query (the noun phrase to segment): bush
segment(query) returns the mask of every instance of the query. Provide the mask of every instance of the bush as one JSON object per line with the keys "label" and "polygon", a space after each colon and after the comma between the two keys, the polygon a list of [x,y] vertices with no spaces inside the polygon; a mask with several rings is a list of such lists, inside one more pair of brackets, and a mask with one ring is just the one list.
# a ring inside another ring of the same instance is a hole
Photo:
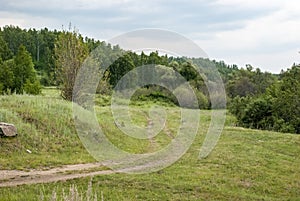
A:
{"label": "bush", "polygon": [[230,101],[228,108],[231,113],[236,116],[239,124],[241,123],[241,120],[244,115],[245,111],[245,109],[247,105],[251,100],[251,98],[247,96],[248,97],[240,97],[238,96],[234,98]]}
{"label": "bush", "polygon": [[242,117],[241,115],[241,121],[244,126],[252,128],[261,129],[269,129],[273,127],[272,112],[272,105],[268,100],[263,97],[260,97],[256,99],[252,99],[246,106],[244,112]]}
{"label": "bush", "polygon": [[286,122],[285,121],[284,119],[280,118],[276,119],[275,119],[273,127],[274,130],[285,133],[295,133],[296,131],[294,127]]}
{"label": "bush", "polygon": [[196,96],[198,101],[198,105],[200,109],[209,109],[209,103],[208,99],[202,92],[198,90],[194,90]]}
{"label": "bush", "polygon": [[191,91],[187,88],[183,86],[181,86],[175,89],[174,93],[178,100],[179,98],[178,102],[179,102],[181,107],[188,108],[198,108],[198,101],[196,96],[196,99],[193,99],[193,97],[191,93],[193,91]]}
{"label": "bush", "polygon": [[172,105],[178,105],[177,99],[176,98],[171,92],[164,88],[159,86],[146,86],[148,87],[144,87],[137,90],[135,92],[131,98],[134,101],[152,101],[156,102],[157,101],[166,103]]}
{"label": "bush", "polygon": [[24,89],[25,93],[33,95],[36,95],[41,94],[41,89],[42,89],[40,84],[38,80],[37,82],[37,80],[32,83],[28,80],[26,80],[26,83],[24,85]]}

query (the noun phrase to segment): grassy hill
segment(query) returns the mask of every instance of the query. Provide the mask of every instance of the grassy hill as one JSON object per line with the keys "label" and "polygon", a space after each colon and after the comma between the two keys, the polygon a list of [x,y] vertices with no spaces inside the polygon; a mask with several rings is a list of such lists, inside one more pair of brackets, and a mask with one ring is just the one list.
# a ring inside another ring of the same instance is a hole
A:
{"label": "grassy hill", "polygon": [[[77,179],[61,182],[46,184],[26,185],[15,187],[0,188],[0,200],[51,200],[55,195],[59,201],[64,193],[69,190],[72,185],[76,185],[76,190],[86,196],[90,190],[96,194],[99,200],[147,200],[300,200],[300,135],[284,134],[266,131],[253,130],[233,127],[234,118],[227,116],[226,126],[217,145],[211,154],[206,159],[198,160],[199,151],[209,125],[209,111],[201,111],[201,122],[197,137],[189,150],[181,159],[171,166],[158,172],[140,175],[118,174],[95,176],[91,182],[92,188],[88,184],[91,178]],[[72,104],[61,100],[57,95],[55,90],[47,91],[45,96],[28,96],[24,95],[0,96],[0,120],[17,124],[19,136],[15,138],[0,138],[0,169],[17,169],[28,170],[32,168],[47,168],[67,164],[86,163],[95,161],[87,152],[77,136],[72,117]],[[112,142],[124,150],[134,153],[139,153],[155,151],[160,149],[171,141],[164,130],[151,141],[134,139],[123,135],[115,125],[108,106],[96,106],[98,121]],[[147,110],[154,104],[149,102],[143,105],[137,103],[131,107],[135,122],[142,125],[147,123]],[[178,129],[177,122],[180,116],[178,108],[166,106],[168,118],[167,122],[170,132],[174,133]]]}

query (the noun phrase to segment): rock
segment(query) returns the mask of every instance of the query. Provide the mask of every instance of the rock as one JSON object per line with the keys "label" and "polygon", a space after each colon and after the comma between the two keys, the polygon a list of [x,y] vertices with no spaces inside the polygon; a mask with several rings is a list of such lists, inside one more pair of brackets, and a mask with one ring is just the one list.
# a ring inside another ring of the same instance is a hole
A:
{"label": "rock", "polygon": [[3,123],[5,122],[0,122],[0,136],[5,136],[9,137],[16,136],[17,134],[17,129],[13,124]]}

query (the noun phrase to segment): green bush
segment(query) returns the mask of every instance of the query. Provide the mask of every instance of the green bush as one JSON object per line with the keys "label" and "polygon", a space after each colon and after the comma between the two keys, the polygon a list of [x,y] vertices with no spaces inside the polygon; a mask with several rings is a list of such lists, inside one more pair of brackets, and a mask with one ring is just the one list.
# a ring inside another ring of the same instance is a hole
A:
{"label": "green bush", "polygon": [[188,88],[182,87],[178,87],[175,91],[176,97],[180,100],[179,104],[180,103],[182,107],[189,108],[197,108],[198,105],[197,100],[198,99],[193,99],[193,98],[190,93],[190,90],[186,89]]}
{"label": "green bush", "polygon": [[209,109],[209,103],[208,99],[202,92],[198,90],[194,90],[196,96],[198,101],[198,105],[200,109]]}
{"label": "green bush", "polygon": [[158,86],[149,86],[138,89],[136,92],[135,90],[135,92],[131,98],[131,100],[136,101],[146,101],[163,102],[172,105],[178,105],[178,103],[176,97],[170,92],[166,89],[162,87]]}
{"label": "green bush", "polygon": [[228,108],[231,113],[236,116],[239,123],[240,125],[242,117],[245,115],[245,109],[247,105],[251,100],[251,98],[247,96],[248,97],[240,97],[238,96],[234,98],[230,101]]}
{"label": "green bush", "polygon": [[272,127],[271,125],[273,124],[272,119],[272,105],[268,100],[263,97],[260,97],[256,99],[253,99],[246,105],[243,116],[241,118],[242,124],[246,126],[247,127],[259,129],[267,129],[268,127]]}
{"label": "green bush", "polygon": [[37,80],[32,83],[31,84],[30,80],[26,80],[26,83],[24,85],[24,89],[25,93],[33,95],[36,95],[41,94],[42,87],[41,86],[39,82],[38,80],[37,82]]}

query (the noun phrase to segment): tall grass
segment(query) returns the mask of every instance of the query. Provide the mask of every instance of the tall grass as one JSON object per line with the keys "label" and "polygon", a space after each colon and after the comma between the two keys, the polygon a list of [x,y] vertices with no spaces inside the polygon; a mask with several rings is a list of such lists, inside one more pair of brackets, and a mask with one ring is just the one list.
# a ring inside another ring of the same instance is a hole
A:
{"label": "tall grass", "polygon": [[93,191],[92,179],[91,179],[88,184],[86,191],[81,191],[76,184],[71,184],[69,188],[66,191],[64,188],[61,190],[54,189],[52,192],[51,197],[47,198],[49,196],[42,192],[41,192],[39,197],[39,201],[104,201],[104,197],[102,191],[100,197],[98,197],[97,193]]}
{"label": "tall grass", "polygon": [[[50,167],[58,165],[91,162],[94,160],[85,149],[77,136],[72,115],[71,103],[64,101],[60,99],[41,96],[13,95],[9,96],[0,96],[0,121],[14,123],[18,130],[18,136],[14,138],[1,138],[0,143],[0,169],[24,169]],[[30,150],[30,154],[25,150]]]}

